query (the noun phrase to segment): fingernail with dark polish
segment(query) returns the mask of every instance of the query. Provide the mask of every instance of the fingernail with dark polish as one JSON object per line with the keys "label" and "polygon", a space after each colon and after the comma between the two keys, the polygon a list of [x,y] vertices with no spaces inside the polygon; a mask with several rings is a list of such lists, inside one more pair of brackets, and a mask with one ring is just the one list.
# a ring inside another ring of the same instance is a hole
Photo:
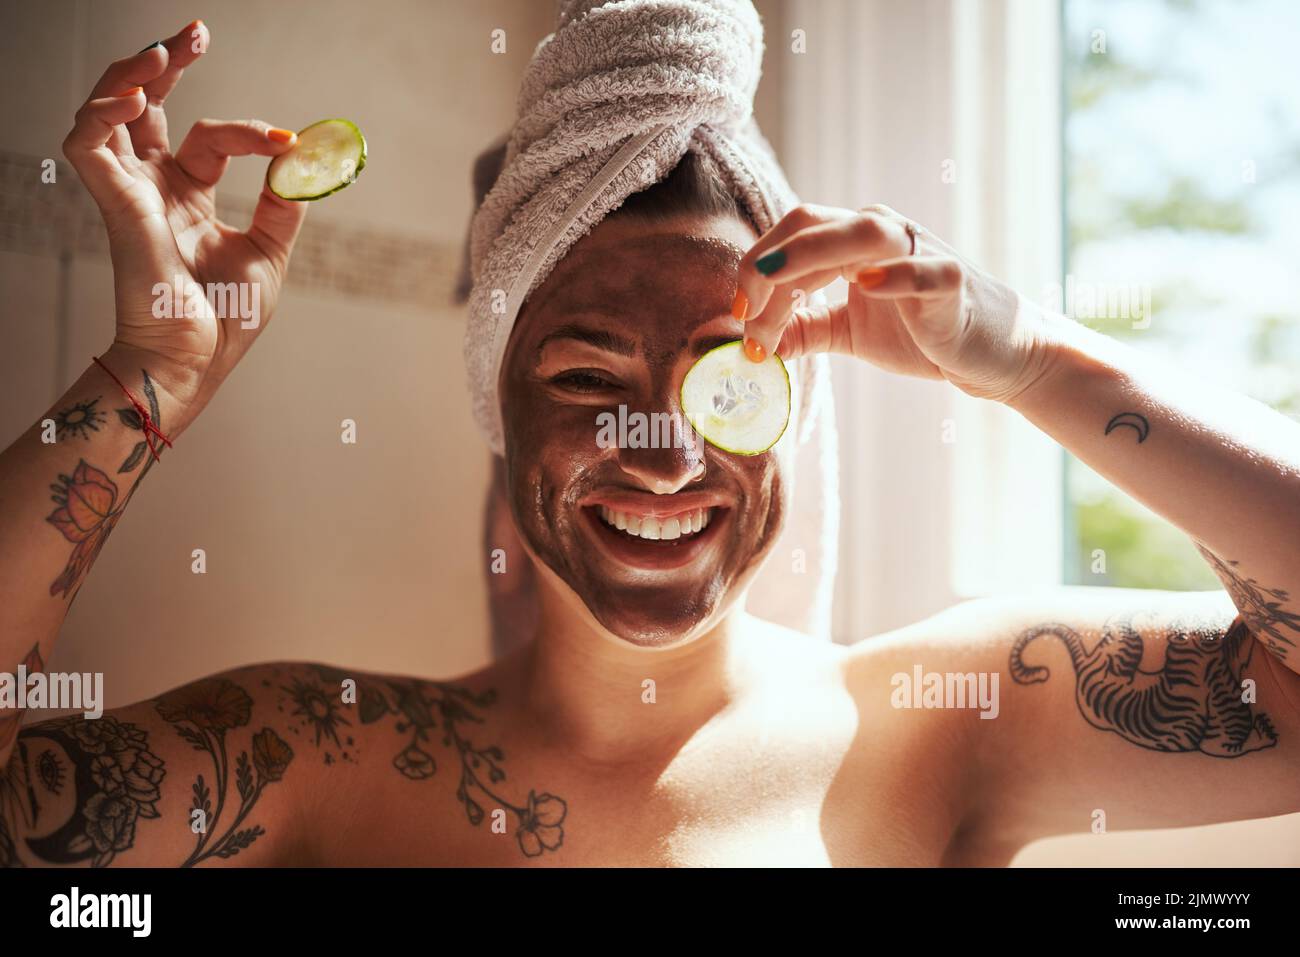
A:
{"label": "fingernail with dark polish", "polygon": [[155,41],[139,51],[138,51],[137,55],[147,51],[161,45],[162,41],[160,39]]}
{"label": "fingernail with dark polish", "polygon": [[761,257],[755,261],[755,268],[764,275],[770,275],[774,273],[784,265],[786,261],[786,253],[782,250],[775,250]]}

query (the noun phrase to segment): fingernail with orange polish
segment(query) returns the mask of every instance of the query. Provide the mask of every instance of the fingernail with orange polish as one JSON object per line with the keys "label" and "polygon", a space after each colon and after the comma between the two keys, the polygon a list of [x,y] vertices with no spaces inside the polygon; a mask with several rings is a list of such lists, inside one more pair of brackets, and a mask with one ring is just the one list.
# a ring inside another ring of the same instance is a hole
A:
{"label": "fingernail with orange polish", "polygon": [[142,92],[142,86],[136,86],[116,95],[121,98],[130,97]]}
{"label": "fingernail with orange polish", "polygon": [[756,363],[762,362],[766,357],[766,350],[757,340],[746,339],[744,343],[744,348],[746,356],[752,361]]}
{"label": "fingernail with orange polish", "polygon": [[733,317],[740,321],[746,321],[749,303],[746,295],[742,290],[738,289],[732,304],[732,313]]}
{"label": "fingernail with orange polish", "polygon": [[872,288],[883,283],[887,275],[887,270],[882,267],[869,267],[859,272],[856,277],[856,283],[863,288]]}
{"label": "fingernail with orange polish", "polygon": [[296,135],[293,131],[280,128],[270,128],[267,132],[267,137],[274,142],[281,143],[288,143],[292,142]]}

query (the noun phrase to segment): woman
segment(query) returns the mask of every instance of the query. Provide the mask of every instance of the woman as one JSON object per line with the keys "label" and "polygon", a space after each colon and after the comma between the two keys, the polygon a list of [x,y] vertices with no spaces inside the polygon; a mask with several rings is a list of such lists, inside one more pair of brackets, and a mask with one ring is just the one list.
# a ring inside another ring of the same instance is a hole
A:
{"label": "woman", "polygon": [[[1120,345],[1035,308],[896,212],[799,206],[758,230],[752,207],[720,200],[720,169],[690,153],[665,180],[588,229],[519,305],[492,380],[511,514],[537,574],[538,621],[531,642],[485,669],[442,683],[294,663],[248,666],[93,719],[44,720],[7,735],[0,855],[19,864],[1001,864],[1039,835],[1115,827],[1180,826],[1300,811],[1300,656],[1295,652],[1300,429],[1258,404],[1188,383]],[[753,457],[686,442],[658,448],[603,447],[594,441],[599,409],[676,409],[682,375],[710,344],[743,337],[751,359],[840,351],[902,374],[945,379],[969,394],[1007,404],[1194,537],[1232,596],[1084,590],[968,602],[922,623],[845,648],[817,643],[745,612],[745,598],[797,501],[791,440]],[[144,473],[199,414],[269,319],[305,209],[264,191],[247,234],[215,222],[211,194],[231,155],[279,155],[294,139],[262,123],[203,121],[170,153],[162,101],[208,44],[199,22],[108,69],[79,113],[64,150],[105,215],[116,278],[117,338],[48,414],[62,433],[94,420],[88,443],[44,443],[39,422],[0,458],[3,656],[39,669],[78,588]],[[152,289],[178,275],[197,282],[258,282],[264,319],[256,330],[215,319],[207,302],[172,303],[174,319],[155,318]],[[851,281],[847,303],[791,309],[792,294],[843,277]],[[110,420],[96,398],[126,394],[121,414]]]}

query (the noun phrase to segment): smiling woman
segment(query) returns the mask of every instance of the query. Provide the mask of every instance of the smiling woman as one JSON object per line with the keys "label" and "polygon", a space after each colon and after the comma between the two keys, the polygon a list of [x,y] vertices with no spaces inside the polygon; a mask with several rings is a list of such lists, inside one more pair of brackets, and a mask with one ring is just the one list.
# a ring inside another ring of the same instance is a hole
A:
{"label": "smiling woman", "polygon": [[[581,471],[590,488],[621,483],[651,492],[636,503],[621,499],[587,505],[576,531],[590,525],[599,556],[677,569],[704,552],[708,542],[738,531],[698,534],[717,517],[726,526],[723,496],[704,480],[704,452],[680,402],[681,385],[693,361],[743,335],[743,324],[733,310],[736,266],[760,232],[747,208],[727,187],[727,176],[710,154],[689,150],[661,180],[634,193],[571,249],[524,304],[511,333],[499,385],[506,426],[508,464],[512,420],[525,432],[514,438],[559,451],[623,449],[601,457],[613,474],[598,478],[587,463]],[[790,363],[792,424],[779,448],[787,474],[773,484],[772,527],[757,533],[765,545],[743,580],[757,580],[755,612],[781,624],[824,637],[834,576],[836,543],[834,421],[829,402],[828,372],[820,358],[809,356]],[[558,533],[556,502],[537,498],[543,478],[495,469],[486,522],[490,548],[536,548],[524,530],[549,528]],[[488,575],[498,654],[521,646],[529,631],[506,624],[534,620],[537,597],[533,575],[514,572],[512,579]],[[532,521],[521,515],[522,501],[505,487],[506,477],[531,487]],[[645,607],[702,609],[698,593],[688,605],[674,605],[666,594]],[[662,493],[675,501],[665,523],[651,500]],[[479,161],[480,176],[497,177],[500,154]],[[764,566],[762,558],[778,548],[791,555],[791,562]],[[566,420],[573,430],[561,442],[545,429]],[[640,417],[647,425],[644,443],[635,428],[617,428]],[[629,546],[627,539],[673,543],[672,547]],[[683,494],[712,495],[709,504],[684,502]],[[803,490],[798,500],[785,500],[792,484]],[[521,414],[509,415],[511,388]],[[614,510],[603,522],[600,508]],[[775,543],[783,528],[786,546]]]}
{"label": "smiling woman", "polygon": [[[680,569],[729,546],[731,555],[709,576],[675,593],[660,590],[648,601],[631,601],[629,593],[608,596],[603,613],[607,625],[619,620],[625,640],[654,644],[690,635],[721,612],[721,595],[741,596],[788,525],[794,565],[769,566],[760,590],[776,610],[771,619],[802,629],[820,617],[833,579],[834,513],[823,508],[835,463],[817,444],[796,456],[796,449],[818,425],[817,442],[834,429],[825,400],[825,372],[811,356],[792,363],[797,425],[777,450],[782,476],[760,461],[749,463],[750,487],[742,494],[721,475],[705,477],[705,452],[686,429],[672,428],[673,442],[629,442],[610,452],[601,424],[610,417],[633,415],[686,418],[680,399],[683,380],[692,362],[743,335],[743,324],[733,311],[736,267],[759,233],[745,207],[726,187],[725,175],[709,154],[687,151],[664,179],[633,194],[570,250],[524,305],[512,331],[500,377],[507,469],[501,474],[528,493],[526,500],[516,490],[490,500],[511,510],[525,547],[565,580],[593,583],[607,577],[599,566],[584,573],[572,564],[580,560],[627,563],[637,587],[646,589],[645,568]],[[513,467],[512,442],[526,464],[543,448],[564,456],[580,481],[563,490],[543,475]],[[517,606],[537,600],[530,587],[500,595],[491,610],[499,621],[529,616]],[[595,549],[545,549],[537,537],[543,530],[591,534]],[[805,492],[790,515],[799,459],[803,460],[797,483]],[[652,622],[634,609],[656,609],[663,620]],[[657,496],[673,496],[668,513],[654,503]],[[638,636],[629,615],[650,631]],[[619,514],[603,521],[600,508],[610,508]],[[568,512],[582,520],[569,524],[558,517]],[[553,430],[563,422],[570,429],[562,438]]]}

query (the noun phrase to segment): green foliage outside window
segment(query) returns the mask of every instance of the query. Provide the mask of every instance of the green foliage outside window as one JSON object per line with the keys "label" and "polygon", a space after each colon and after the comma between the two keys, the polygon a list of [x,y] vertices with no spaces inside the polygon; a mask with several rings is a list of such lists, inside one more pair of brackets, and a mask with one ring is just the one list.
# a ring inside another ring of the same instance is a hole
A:
{"label": "green foliage outside window", "polygon": [[[1171,358],[1195,376],[1235,388],[1300,419],[1300,105],[1294,91],[1293,37],[1300,36],[1300,4],[1263,0],[1218,4],[1179,0],[1064,0],[1067,273],[1085,282],[1140,282],[1151,298],[1150,323],[1144,328],[1127,316],[1078,319],[1126,342]],[[1216,579],[1184,534],[1068,456],[1066,473],[1067,577],[1072,583],[1165,589],[1218,588]]]}

